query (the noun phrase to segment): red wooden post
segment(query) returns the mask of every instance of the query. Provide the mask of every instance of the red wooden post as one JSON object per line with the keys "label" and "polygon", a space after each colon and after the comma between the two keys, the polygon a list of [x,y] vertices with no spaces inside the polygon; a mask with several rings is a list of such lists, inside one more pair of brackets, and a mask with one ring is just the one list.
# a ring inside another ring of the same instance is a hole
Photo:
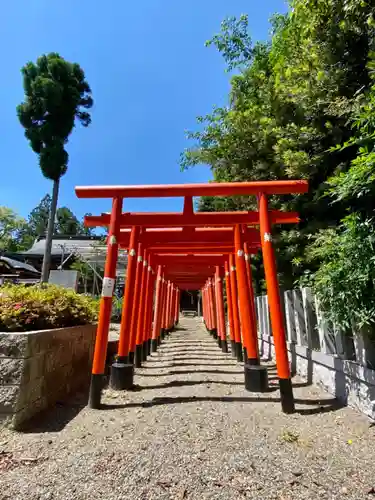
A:
{"label": "red wooden post", "polygon": [[230,254],[229,258],[230,276],[231,297],[232,301],[233,322],[234,326],[234,332],[236,352],[236,356],[238,361],[243,362],[243,355],[241,337],[241,330],[238,305],[237,280],[234,254]]}
{"label": "red wooden post", "polygon": [[151,290],[152,290],[150,302],[150,306],[148,322],[148,353],[150,356],[151,352],[151,348],[153,328],[153,324],[154,312],[156,304],[155,305],[156,297],[156,281],[157,275],[154,270],[154,268],[151,268]]}
{"label": "red wooden post", "polygon": [[148,354],[148,344],[149,330],[148,332],[149,324],[149,317],[153,292],[152,287],[152,276],[150,263],[151,259],[151,255],[148,255],[148,260],[144,260],[145,285],[144,294],[144,300],[145,302],[143,314],[142,341],[142,361],[146,361]]}
{"label": "red wooden post", "polygon": [[219,319],[219,314],[218,293],[217,286],[216,269],[216,265],[215,268],[215,274],[212,279],[211,284],[213,292],[213,299],[215,304],[214,313],[214,318],[216,329],[217,338],[216,339],[219,347],[221,348],[221,331]]}
{"label": "red wooden post", "polygon": [[202,294],[202,309],[203,321],[206,328],[207,330],[207,318],[206,299],[206,289],[205,285],[204,285],[201,292]]}
{"label": "red wooden post", "polygon": [[169,319],[168,321],[169,315],[169,307],[170,295],[170,291],[171,285],[169,280],[166,280],[166,294],[165,303],[164,320],[165,336],[168,336],[169,324]]}
{"label": "red wooden post", "polygon": [[169,322],[169,327],[170,331],[172,331],[174,324],[174,311],[175,297],[176,289],[175,291],[175,286],[172,281],[171,284],[170,299],[169,310],[169,314],[168,318]]}
{"label": "red wooden post", "polygon": [[257,322],[256,310],[255,303],[255,299],[253,283],[251,264],[251,256],[248,250],[248,245],[246,242],[244,245],[245,254],[245,258],[247,273],[249,291],[250,303],[252,314],[253,328],[254,332],[258,333]]}
{"label": "red wooden post", "polygon": [[209,291],[209,284],[208,279],[205,286],[206,305],[207,323],[207,328],[210,334],[212,334],[211,312],[210,300]]}
{"label": "red wooden post", "polygon": [[217,319],[220,344],[223,352],[228,352],[227,342],[226,335],[225,316],[223,294],[223,286],[221,274],[220,266],[216,266],[215,274],[216,282],[216,293],[217,315]]}
{"label": "red wooden post", "polygon": [[229,332],[231,347],[231,353],[233,357],[236,357],[235,343],[234,330],[233,313],[233,309],[231,293],[230,278],[229,267],[228,262],[225,262],[225,282],[226,286],[227,304],[227,314],[229,326]]}
{"label": "red wooden post", "polygon": [[237,224],[234,233],[234,239],[236,254],[236,264],[239,299],[240,315],[245,351],[245,361],[251,365],[259,365],[259,359],[257,339],[257,335],[254,329],[254,325],[252,317],[252,309],[251,309],[246,266],[240,228]]}
{"label": "red wooden post", "polygon": [[132,311],[135,302],[134,289],[136,277],[137,257],[135,249],[136,247],[136,241],[139,235],[139,227],[133,227],[131,231],[128,253],[128,258],[127,273],[123,300],[122,313],[117,359],[111,366],[110,384],[113,389],[122,390],[130,389],[133,387],[134,373],[134,367],[129,361],[129,357]]}
{"label": "red wooden post", "polygon": [[147,285],[148,290],[147,311],[145,317],[146,324],[145,333],[145,349],[148,357],[151,353],[151,348],[152,326],[152,319],[154,303],[155,285],[155,274],[151,265],[153,261],[150,254],[148,264],[148,287]]}
{"label": "red wooden post", "polygon": [[281,400],[282,410],[286,413],[291,413],[295,411],[294,399],[289,364],[283,313],[281,304],[279,287],[276,268],[276,263],[272,239],[271,224],[268,209],[268,203],[266,194],[262,193],[259,197],[259,207],[260,227],[262,250],[265,276],[267,286],[268,300],[272,330],[274,341]]}
{"label": "red wooden post", "polygon": [[207,324],[207,328],[210,334],[211,334],[211,327],[212,329],[211,320],[211,310],[209,297],[208,286],[208,279],[205,286],[205,292],[206,302],[205,300],[206,306]]}
{"label": "red wooden post", "polygon": [[177,286],[176,291],[175,301],[174,310],[174,324],[177,325],[179,321],[179,314],[180,296],[180,290]]}
{"label": "red wooden post", "polygon": [[171,287],[171,283],[169,279],[167,282],[166,294],[165,313],[165,318],[164,322],[165,326],[165,334],[169,336],[169,322],[170,314],[169,316],[170,307]]}
{"label": "red wooden post", "polygon": [[143,339],[144,317],[146,305],[146,292],[147,270],[148,263],[147,260],[147,251],[144,249],[141,276],[140,297],[139,308],[137,312],[138,316],[137,327],[136,341],[135,356],[134,361],[135,367],[141,367],[143,359]]}
{"label": "red wooden post", "polygon": [[212,333],[215,340],[216,338],[216,341],[218,337],[216,319],[216,307],[214,295],[214,286],[210,277],[209,280],[209,284],[208,288],[210,305],[211,327]]}
{"label": "red wooden post", "polygon": [[105,266],[100,306],[98,325],[96,337],[88,404],[90,408],[98,409],[101,404],[101,393],[103,385],[103,377],[105,370],[105,364],[107,352],[108,336],[111,318],[113,293],[115,284],[117,260],[118,256],[118,240],[120,233],[120,220],[122,208],[122,199],[117,197],[113,199],[107,246],[107,254]]}
{"label": "red wooden post", "polygon": [[171,329],[175,328],[174,327],[175,311],[176,295],[177,289],[175,284],[173,282],[172,285],[172,291],[171,300],[170,317],[170,321]]}
{"label": "red wooden post", "polygon": [[159,344],[165,337],[165,320],[164,322],[165,316],[166,303],[167,297],[166,298],[167,292],[167,286],[164,273],[163,272],[162,281],[162,298],[161,309],[160,313],[161,317],[160,323],[161,327],[160,333],[160,337]]}
{"label": "red wooden post", "polygon": [[134,289],[133,308],[131,312],[131,332],[129,346],[129,359],[131,363],[134,363],[135,352],[136,348],[136,343],[137,329],[139,317],[139,311],[141,296],[142,273],[143,271],[143,246],[139,242],[137,250],[137,258],[136,275]]}
{"label": "red wooden post", "polygon": [[155,292],[156,274],[152,266],[150,264],[149,268],[150,276],[150,297],[148,313],[147,337],[147,351],[149,356],[151,353],[151,344],[153,324],[153,315],[155,304]]}
{"label": "red wooden post", "polygon": [[172,293],[171,302],[170,317],[170,321],[171,329],[173,329],[175,325],[175,310],[176,304],[177,288],[175,284],[173,282],[172,285]]}
{"label": "red wooden post", "polygon": [[157,269],[156,287],[155,298],[154,316],[153,325],[151,345],[151,351],[156,353],[158,345],[158,339],[160,334],[161,324],[161,318],[162,296],[162,267],[160,264]]}
{"label": "red wooden post", "polygon": [[179,322],[180,314],[180,310],[181,294],[181,290],[179,287],[177,295],[176,313],[176,324],[180,323]]}
{"label": "red wooden post", "polygon": [[137,259],[136,246],[139,233],[139,227],[134,226],[131,231],[130,241],[128,254],[127,271],[124,296],[123,298],[122,313],[119,340],[117,362],[122,363],[126,363],[128,362],[131,321],[132,312],[134,305],[134,290],[136,278]]}
{"label": "red wooden post", "polygon": [[212,325],[211,320],[211,310],[209,292],[209,288],[208,281],[207,279],[206,288],[206,299],[207,317],[207,326],[210,333],[211,334]]}

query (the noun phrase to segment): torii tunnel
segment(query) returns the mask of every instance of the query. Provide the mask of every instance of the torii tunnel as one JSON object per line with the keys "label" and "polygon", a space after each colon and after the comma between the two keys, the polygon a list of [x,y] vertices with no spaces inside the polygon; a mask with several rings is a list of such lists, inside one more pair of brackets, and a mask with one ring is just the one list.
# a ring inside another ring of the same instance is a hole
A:
{"label": "torii tunnel", "polygon": [[[130,390],[133,386],[134,369],[141,366],[179,321],[180,290],[201,290],[204,323],[209,333],[214,336],[223,352],[228,352],[228,336],[232,355],[244,364],[244,384],[248,391],[263,392],[268,389],[267,368],[260,363],[251,263],[251,255],[262,250],[272,332],[274,340],[282,410],[291,414],[295,409],[286,341],[283,312],[280,297],[272,235],[272,225],[298,223],[298,213],[269,210],[267,196],[305,193],[309,189],[306,180],[283,181],[137,186],[91,186],[75,187],[78,198],[112,198],[112,209],[110,213],[85,217],[85,224],[90,227],[108,227],[107,250],[89,396],[89,407],[100,409],[115,280],[116,266],[119,246],[128,250],[128,263],[117,357],[111,367],[110,386],[117,390]],[[237,196],[253,195],[257,198],[258,211],[234,212],[193,212],[193,197],[208,196]],[[151,198],[156,197],[184,197],[184,204],[182,213],[131,213],[122,211],[123,201],[129,198]],[[223,286],[224,279],[227,305],[225,312]]]}

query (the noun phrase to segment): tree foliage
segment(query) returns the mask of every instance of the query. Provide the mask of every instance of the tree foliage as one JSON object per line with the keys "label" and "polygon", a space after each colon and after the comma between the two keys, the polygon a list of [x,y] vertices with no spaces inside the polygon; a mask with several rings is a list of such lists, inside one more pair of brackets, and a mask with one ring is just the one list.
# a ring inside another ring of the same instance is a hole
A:
{"label": "tree foliage", "polygon": [[334,203],[344,203],[349,213],[336,228],[322,230],[308,248],[307,257],[320,263],[318,270],[309,278],[318,294],[327,317],[340,327],[347,328],[353,325],[369,327],[375,325],[375,232],[374,205],[375,183],[375,134],[374,111],[375,86],[372,86],[367,100],[353,120],[354,135],[340,149],[356,146],[357,155],[352,161],[349,169],[345,172],[339,172],[328,180],[329,189],[328,194]]}
{"label": "tree foliage", "polygon": [[86,111],[91,108],[93,103],[91,95],[91,90],[85,78],[84,72],[78,64],[65,61],[57,52],[42,56],[37,59],[36,64],[29,62],[22,68],[25,101],[16,108],[21,125],[25,128],[25,136],[29,140],[31,148],[39,157],[40,167],[44,176],[56,182],[66,172],[68,163],[68,154],[65,148],[68,138],[74,127],[75,119],[78,119],[83,126],[88,126],[91,121],[90,114]]}
{"label": "tree foliage", "polygon": [[[281,285],[290,288],[307,274],[311,276],[321,269],[323,255],[310,249],[317,236],[322,245],[321,231],[328,230],[354,237],[362,223],[372,227],[373,173],[374,94],[372,88],[372,78],[375,67],[373,55],[375,39],[374,11],[372,2],[357,0],[291,0],[289,14],[274,16],[271,21],[272,35],[270,42],[250,44],[246,15],[238,19],[231,18],[222,24],[222,31],[206,45],[215,46],[223,55],[228,70],[237,69],[232,77],[227,106],[216,108],[206,116],[198,117],[199,130],[190,132],[188,138],[191,144],[181,155],[181,169],[203,164],[210,166],[215,181],[240,181],[302,178],[309,181],[309,193],[299,196],[274,197],[270,199],[271,207],[299,211],[301,219],[299,226],[275,228],[275,241],[278,248],[278,264]],[[243,197],[228,199],[202,198],[199,203],[200,210],[219,210],[255,209],[255,199]],[[358,214],[357,224],[347,217],[350,212]],[[261,281],[261,267],[258,265],[257,278]]]}
{"label": "tree foliage", "polygon": [[[51,205],[51,197],[47,193],[39,203],[30,213],[26,221],[12,210],[6,207],[0,207],[0,251],[14,252],[28,250],[33,244],[38,237],[44,237],[47,230],[48,218]],[[77,236],[82,235],[89,236],[93,234],[93,230],[86,227],[68,207],[61,207],[57,209],[56,216],[55,234],[62,236]]]}
{"label": "tree foliage", "polygon": [[26,225],[26,220],[17,215],[14,211],[6,207],[0,206],[0,252],[9,251],[15,251],[18,246],[18,237],[19,233]]}

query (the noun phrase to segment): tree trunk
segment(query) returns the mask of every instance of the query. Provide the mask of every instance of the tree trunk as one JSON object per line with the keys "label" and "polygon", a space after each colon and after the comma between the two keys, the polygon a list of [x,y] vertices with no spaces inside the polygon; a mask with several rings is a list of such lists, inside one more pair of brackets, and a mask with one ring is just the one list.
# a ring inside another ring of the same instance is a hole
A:
{"label": "tree trunk", "polygon": [[42,269],[41,280],[42,283],[47,283],[49,279],[50,266],[52,243],[53,235],[54,231],[55,219],[58,198],[59,184],[59,180],[53,182],[53,190],[52,194],[51,207],[49,215],[47,230],[45,245],[45,249],[44,253]]}

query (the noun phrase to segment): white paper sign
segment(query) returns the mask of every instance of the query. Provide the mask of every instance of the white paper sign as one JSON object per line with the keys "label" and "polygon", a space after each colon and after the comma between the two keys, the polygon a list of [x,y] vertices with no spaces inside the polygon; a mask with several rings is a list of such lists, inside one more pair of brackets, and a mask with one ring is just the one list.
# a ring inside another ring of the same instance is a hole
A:
{"label": "white paper sign", "polygon": [[115,279],[113,278],[105,277],[103,278],[102,293],[102,297],[112,297],[115,284]]}

